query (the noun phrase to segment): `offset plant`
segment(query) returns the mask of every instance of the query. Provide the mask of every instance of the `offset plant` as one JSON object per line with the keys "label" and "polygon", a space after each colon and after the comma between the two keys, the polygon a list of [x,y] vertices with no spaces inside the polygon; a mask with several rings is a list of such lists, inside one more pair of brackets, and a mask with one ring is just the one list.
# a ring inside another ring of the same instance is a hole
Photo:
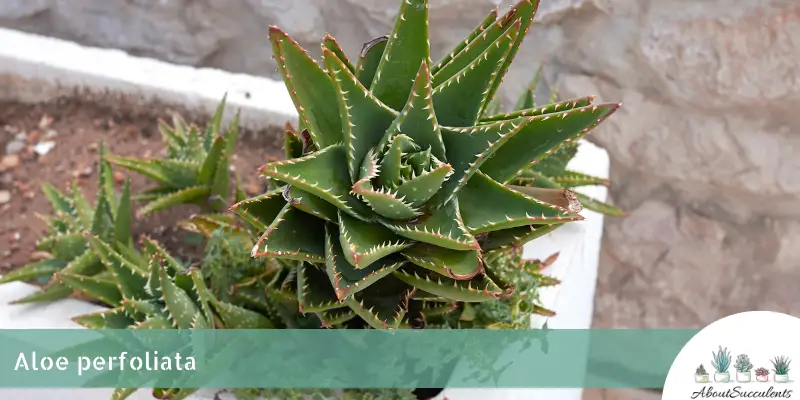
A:
{"label": "offset plant", "polygon": [[485,253],[498,248],[522,245],[566,222],[582,220],[580,202],[570,190],[530,187],[513,184],[517,176],[562,147],[578,139],[617,109],[619,104],[592,104],[574,101],[564,105],[529,109],[490,121],[482,120],[533,19],[539,1],[521,0],[503,17],[492,11],[460,45],[437,63],[431,61],[428,37],[428,1],[404,0],[390,35],[365,44],[356,64],[351,63],[332,36],[326,36],[322,44],[322,66],[283,31],[270,27],[274,56],[300,116],[299,133],[287,132],[285,160],[267,163],[259,172],[278,184],[269,192],[236,204],[232,209],[264,232],[251,253],[257,257],[276,257],[293,265],[301,311],[322,313],[351,310],[373,328],[393,328],[418,325],[421,313],[408,311],[428,307],[456,307],[452,304],[489,302],[509,298],[517,289],[495,277]]}
{"label": "offset plant", "polygon": [[[518,175],[514,182],[518,185],[545,188],[562,188],[573,189],[577,187],[592,186],[609,186],[611,182],[607,179],[597,177],[574,171],[568,169],[568,165],[578,152],[579,142],[576,140],[562,146],[551,154]],[[557,90],[553,90],[549,99],[545,105],[537,107],[534,93],[539,84],[542,70],[540,67],[532,82],[519,98],[512,111],[505,113],[500,113],[501,105],[498,101],[492,106],[493,114],[481,119],[484,123],[526,115],[526,110],[535,110],[539,112],[543,110],[552,112],[589,105],[593,102],[595,97],[591,96],[559,102]],[[614,206],[577,192],[575,194],[585,208],[610,216],[626,216],[626,212]]]}
{"label": "offset plant", "polygon": [[69,286],[51,278],[57,273],[72,274],[84,276],[96,276],[100,279],[110,278],[110,272],[105,269],[98,254],[88,246],[83,236],[83,232],[88,232],[101,238],[109,243],[111,247],[126,254],[132,248],[130,182],[126,179],[120,196],[116,193],[111,168],[108,162],[103,159],[107,151],[101,142],[99,146],[98,190],[93,207],[77,185],[73,184],[66,195],[50,184],[44,183],[41,188],[53,207],[53,214],[48,216],[39,216],[47,222],[49,233],[38,241],[36,249],[44,254],[44,259],[19,268],[0,278],[0,284],[16,281],[38,281],[46,283],[42,290],[13,303],[49,302],[71,296],[74,292]]}
{"label": "offset plant", "polygon": [[[136,196],[136,200],[146,201],[148,203],[137,212],[142,216],[183,204],[191,204],[200,205],[205,212],[220,213],[230,206],[231,177],[229,167],[238,136],[238,112],[224,132],[221,123],[226,101],[224,97],[203,133],[197,126],[187,124],[180,116],[174,115],[172,127],[164,121],[159,121],[159,130],[167,150],[167,157],[163,159],[146,159],[108,155],[107,159],[114,164],[147,177],[157,182],[158,186]],[[235,183],[235,202],[245,198],[239,187],[237,179]]]}

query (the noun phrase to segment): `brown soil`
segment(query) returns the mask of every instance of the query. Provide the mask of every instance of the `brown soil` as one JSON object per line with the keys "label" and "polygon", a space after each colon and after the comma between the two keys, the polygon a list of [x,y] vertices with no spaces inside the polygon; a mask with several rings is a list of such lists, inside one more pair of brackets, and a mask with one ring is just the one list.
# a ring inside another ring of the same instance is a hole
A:
{"label": "brown soil", "polygon": [[[204,127],[206,119],[198,119],[179,111],[154,105],[148,109],[135,109],[103,106],[81,101],[63,99],[49,104],[31,105],[0,102],[0,192],[5,190],[11,193],[10,201],[0,205],[0,273],[26,265],[35,255],[35,243],[46,231],[46,224],[36,215],[49,215],[52,211],[51,205],[41,191],[42,183],[47,182],[63,190],[76,179],[89,201],[93,202],[97,188],[97,145],[102,139],[108,152],[117,155],[138,157],[159,156],[163,148],[157,126],[158,118],[168,118],[177,111],[188,120]],[[261,192],[263,182],[255,171],[271,157],[280,157],[278,129],[270,131],[242,131],[233,164],[241,177],[243,186],[251,195]],[[175,223],[199,210],[190,206],[166,210],[137,221],[134,230],[136,236],[146,233],[180,255],[196,254],[197,248],[188,243],[188,233],[175,228]],[[27,132],[27,147],[19,153],[19,164],[9,167],[2,162],[6,144],[20,132]],[[114,167],[120,191],[124,177],[130,176],[133,193],[153,187],[154,183],[136,174]],[[32,149],[38,141],[56,141],[55,147],[43,156],[38,156]]]}

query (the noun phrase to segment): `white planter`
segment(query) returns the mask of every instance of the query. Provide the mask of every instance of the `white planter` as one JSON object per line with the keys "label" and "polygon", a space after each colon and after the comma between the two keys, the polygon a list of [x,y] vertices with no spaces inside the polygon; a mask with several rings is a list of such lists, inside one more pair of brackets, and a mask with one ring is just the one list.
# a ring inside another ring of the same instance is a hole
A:
{"label": "white planter", "polygon": [[[268,79],[208,69],[199,69],[130,56],[120,51],[84,47],[70,42],[0,28],[0,88],[0,99],[35,103],[78,92],[83,97],[102,102],[140,104],[157,102],[165,106],[177,106],[202,115],[211,115],[223,95],[227,93],[227,119],[237,109],[241,110],[240,124],[244,127],[255,129],[284,125],[287,120],[296,120],[296,112],[283,83]],[[554,318],[537,317],[531,321],[532,327],[539,328],[546,322],[552,329],[589,329],[591,325],[600,246],[603,228],[603,216],[585,209],[582,213],[586,220],[567,225],[525,247],[523,257],[543,259],[559,251],[558,260],[544,272],[561,280],[563,284],[542,290],[541,299],[544,306],[557,312]],[[20,298],[37,290],[34,286],[18,283],[0,285],[0,328],[82,328],[70,321],[71,317],[101,310],[98,306],[71,299],[40,305],[8,305],[10,301]],[[447,389],[436,399],[463,400],[505,400],[522,399],[581,400],[582,389],[513,389],[505,390]],[[609,160],[606,151],[584,141],[570,165],[571,169],[606,178],[609,172]],[[15,390],[0,390],[0,398],[12,400],[53,398],[56,392],[59,397],[108,400],[110,390]],[[604,201],[607,195],[606,189],[601,187],[579,188],[580,192]],[[148,391],[138,391],[134,399],[149,399]],[[206,398],[206,392],[202,392],[193,398]]]}
{"label": "white planter", "polygon": [[695,382],[698,383],[705,383],[709,382],[709,375],[695,375]]}
{"label": "white planter", "polygon": [[743,383],[750,382],[751,380],[751,373],[750,371],[744,372],[737,371],[736,374],[736,378],[737,382]]}
{"label": "white planter", "polygon": [[757,381],[760,382],[767,382],[769,380],[769,376],[768,375],[760,376],[757,375],[756,378]]}
{"label": "white planter", "polygon": [[784,374],[782,375],[776,374],[774,380],[778,383],[785,383],[789,381],[789,379],[788,374]]}
{"label": "white planter", "polygon": [[728,372],[717,372],[714,374],[714,378],[715,382],[724,383],[729,382],[730,380],[730,373]]}

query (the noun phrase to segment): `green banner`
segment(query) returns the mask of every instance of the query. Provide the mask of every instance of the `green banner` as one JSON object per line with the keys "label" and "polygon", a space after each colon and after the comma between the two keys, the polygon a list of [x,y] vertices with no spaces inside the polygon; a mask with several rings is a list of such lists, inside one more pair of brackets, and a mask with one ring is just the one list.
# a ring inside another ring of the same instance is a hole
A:
{"label": "green banner", "polygon": [[670,366],[681,349],[697,331],[689,330],[405,330],[396,331],[361,330],[70,330],[0,330],[0,388],[94,388],[107,387],[144,388],[161,387],[184,388],[401,388],[435,387],[466,388],[662,388]]}

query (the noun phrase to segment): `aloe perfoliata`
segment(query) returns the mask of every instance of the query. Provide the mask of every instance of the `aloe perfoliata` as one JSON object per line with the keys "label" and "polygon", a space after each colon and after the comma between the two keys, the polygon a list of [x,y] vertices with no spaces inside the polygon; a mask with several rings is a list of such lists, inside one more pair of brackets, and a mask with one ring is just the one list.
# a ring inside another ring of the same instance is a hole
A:
{"label": "aloe perfoliata", "polygon": [[41,188],[53,207],[53,214],[48,216],[39,216],[46,221],[49,233],[38,241],[36,247],[43,254],[44,258],[15,270],[0,278],[0,284],[15,281],[40,281],[46,285],[40,290],[13,303],[33,303],[54,301],[73,295],[73,289],[53,278],[57,273],[75,274],[83,276],[91,276],[108,277],[109,272],[105,270],[98,255],[88,246],[83,236],[84,231],[102,238],[118,251],[124,252],[132,247],[131,226],[132,217],[129,179],[124,182],[121,194],[117,194],[110,164],[104,160],[106,149],[102,141],[99,146],[98,188],[94,206],[89,202],[77,184],[73,183],[66,194],[46,182]]}
{"label": "aloe perfoliata", "polygon": [[269,192],[234,205],[233,210],[263,231],[251,254],[292,261],[300,306],[306,313],[351,310],[374,329],[415,326],[420,315],[409,315],[420,307],[414,303],[427,300],[429,306],[493,301],[508,297],[516,288],[494,281],[483,252],[507,246],[519,246],[556,226],[582,219],[580,202],[570,190],[526,187],[512,184],[517,176],[550,154],[581,137],[618,108],[619,104],[592,104],[573,102],[556,110],[552,105],[488,121],[482,120],[533,19],[539,1],[521,0],[503,17],[492,11],[459,46],[435,64],[431,58],[428,31],[428,0],[403,0],[390,35],[368,42],[353,64],[330,34],[323,39],[321,63],[315,60],[280,28],[270,27],[274,58],[299,115],[298,133],[288,132],[285,160],[270,162],[259,169],[261,174],[278,184]]}
{"label": "aloe perfoliata", "polygon": [[148,203],[137,211],[139,215],[145,215],[183,204],[195,204],[201,206],[204,212],[218,213],[224,211],[234,202],[245,198],[235,181],[235,201],[230,201],[231,179],[229,167],[238,137],[238,112],[223,132],[222,118],[227,98],[223,98],[203,133],[198,126],[188,124],[177,114],[173,116],[173,125],[169,126],[165,121],[159,121],[159,130],[167,150],[167,157],[162,159],[150,159],[116,156],[107,156],[108,161],[118,166],[142,175],[157,182],[158,186],[136,196],[136,200],[144,201]]}

